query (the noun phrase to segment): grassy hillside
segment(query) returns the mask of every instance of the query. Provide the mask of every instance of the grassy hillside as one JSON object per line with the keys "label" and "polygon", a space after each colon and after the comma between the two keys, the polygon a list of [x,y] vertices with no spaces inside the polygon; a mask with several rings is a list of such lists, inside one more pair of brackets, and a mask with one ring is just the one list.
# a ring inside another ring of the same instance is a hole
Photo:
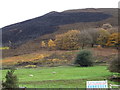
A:
{"label": "grassy hillside", "polygon": [[[21,87],[34,88],[85,88],[86,86],[86,81],[90,81],[107,80],[109,76],[110,76],[113,74],[108,71],[106,66],[97,66],[84,68],[76,67],[71,67],[65,66],[67,67],[63,66],[65,67],[62,66],[62,67],[43,68],[29,69],[20,69],[16,70],[15,74],[18,76],[20,85]],[[6,72],[8,71],[6,70],[2,70],[3,77],[4,77]],[[109,81],[109,85],[110,84],[116,83],[114,82]],[[33,75],[33,77],[29,76],[32,75]],[[92,70],[92,74],[91,72]]]}

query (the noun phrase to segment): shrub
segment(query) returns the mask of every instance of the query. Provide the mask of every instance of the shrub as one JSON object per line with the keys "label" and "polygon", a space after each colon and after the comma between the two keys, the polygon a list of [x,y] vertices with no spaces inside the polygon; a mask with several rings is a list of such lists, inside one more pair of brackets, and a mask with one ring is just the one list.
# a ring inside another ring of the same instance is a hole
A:
{"label": "shrub", "polygon": [[[14,75],[14,70],[16,69],[10,69],[12,70],[8,71],[5,78],[6,78],[6,80],[2,82],[2,84],[3,90],[5,89],[6,90],[6,88],[9,88],[11,90],[13,90],[11,88],[18,88],[19,87],[18,84],[18,80],[16,75]],[[7,90],[8,90],[9,89],[7,89]]]}
{"label": "shrub", "polygon": [[94,65],[93,64],[92,59],[93,59],[91,51],[85,50],[83,50],[79,52],[75,60],[75,64],[78,64],[82,67],[86,67]]}
{"label": "shrub", "polygon": [[34,65],[26,65],[25,68],[36,68],[38,66]]}
{"label": "shrub", "polygon": [[110,64],[108,69],[112,72],[115,72],[120,73],[120,59],[117,57],[113,59]]}
{"label": "shrub", "polygon": [[102,49],[102,46],[100,45],[97,46],[98,49]]}

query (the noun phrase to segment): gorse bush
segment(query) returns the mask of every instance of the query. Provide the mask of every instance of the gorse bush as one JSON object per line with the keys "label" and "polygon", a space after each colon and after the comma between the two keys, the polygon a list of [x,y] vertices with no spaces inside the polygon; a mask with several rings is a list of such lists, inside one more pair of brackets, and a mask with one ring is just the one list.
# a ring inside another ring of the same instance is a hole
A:
{"label": "gorse bush", "polygon": [[92,52],[87,50],[83,50],[79,52],[75,60],[75,64],[77,64],[81,66],[81,67],[85,67],[92,66],[93,65],[92,58],[93,60]]}
{"label": "gorse bush", "polygon": [[37,66],[35,65],[26,65],[25,68],[37,68]]}
{"label": "gorse bush", "polygon": [[110,64],[108,69],[112,72],[115,72],[120,73],[120,59],[117,57],[113,59]]}

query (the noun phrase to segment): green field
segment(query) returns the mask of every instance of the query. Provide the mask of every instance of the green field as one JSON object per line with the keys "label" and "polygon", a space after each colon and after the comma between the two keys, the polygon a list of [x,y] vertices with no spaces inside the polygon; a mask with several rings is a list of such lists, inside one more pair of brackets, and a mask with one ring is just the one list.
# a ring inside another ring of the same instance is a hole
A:
{"label": "green field", "polygon": [[[87,67],[83,67],[67,66],[60,66],[58,67],[43,67],[27,69],[24,68],[16,70],[15,73],[18,76],[20,85],[21,87],[34,88],[85,88],[86,86],[86,81],[103,80],[107,80],[107,78],[113,74],[114,73],[112,73],[108,71],[106,66],[101,66]],[[3,78],[1,79],[4,79],[5,75],[8,70],[2,70]],[[109,81],[109,84],[114,83],[114,82]],[[32,74],[33,76],[31,77],[30,75]]]}

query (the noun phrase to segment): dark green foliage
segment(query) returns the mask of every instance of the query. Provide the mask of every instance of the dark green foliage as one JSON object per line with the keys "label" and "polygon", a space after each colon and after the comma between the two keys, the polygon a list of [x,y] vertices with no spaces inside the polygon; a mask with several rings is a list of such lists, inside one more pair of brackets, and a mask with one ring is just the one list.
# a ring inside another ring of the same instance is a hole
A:
{"label": "dark green foliage", "polygon": [[14,88],[18,88],[19,87],[18,84],[18,80],[16,75],[14,75],[14,71],[16,70],[12,69],[8,71],[5,77],[6,79],[6,80],[2,82],[3,90],[6,88],[10,88],[8,89]]}
{"label": "dark green foliage", "polygon": [[93,64],[92,60],[93,58],[91,51],[85,50],[83,50],[79,52],[75,60],[75,64],[79,64],[81,67],[86,67],[94,65]]}
{"label": "dark green foliage", "polygon": [[117,56],[116,58],[112,60],[109,66],[109,70],[112,72],[115,72],[120,73],[120,60]]}

